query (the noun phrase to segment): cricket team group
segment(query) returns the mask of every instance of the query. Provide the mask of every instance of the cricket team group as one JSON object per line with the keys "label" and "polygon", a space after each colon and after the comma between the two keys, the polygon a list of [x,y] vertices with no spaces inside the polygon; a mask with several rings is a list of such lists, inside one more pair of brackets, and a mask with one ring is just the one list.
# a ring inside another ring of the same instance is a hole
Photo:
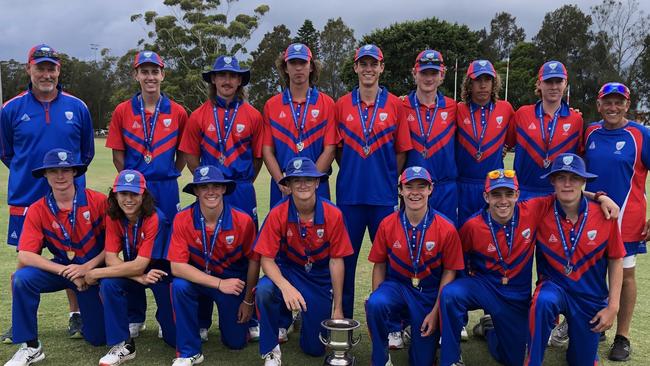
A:
{"label": "cricket team group", "polygon": [[[618,82],[604,83],[594,101],[603,119],[589,124],[564,99],[569,72],[560,61],[547,61],[539,68],[535,91],[540,101],[515,109],[498,97],[502,80],[489,60],[474,60],[468,65],[459,103],[438,91],[447,71],[440,51],[426,49],[417,54],[411,72],[415,89],[399,98],[379,83],[386,61],[379,46],[361,45],[353,57],[359,85],[336,101],[316,88],[322,64],[305,44],[293,43],[276,59],[276,66],[285,88],[267,101],[261,114],[245,100],[245,88],[252,76],[233,56],[221,55],[202,76],[210,98],[190,114],[161,90],[166,65],[157,53],[145,50],[135,54],[132,73],[141,90],[114,109],[106,141],[117,173],[108,195],[86,188],[85,173],[94,156],[93,125],[85,102],[61,89],[58,81],[62,65],[57,51],[43,43],[30,49],[25,69],[31,80],[28,89],[2,105],[0,125],[0,158],[9,170],[7,192],[9,209],[8,244],[17,247],[17,268],[11,277],[12,325],[1,340],[21,345],[5,366],[28,366],[46,358],[37,330],[40,294],[66,290],[70,309],[69,335],[109,349],[98,365],[119,365],[137,357],[135,339],[144,328],[147,306],[155,306],[160,338],[176,351],[173,366],[195,365],[204,361],[201,344],[207,340],[216,303],[221,341],[228,349],[242,349],[256,340],[265,366],[279,365],[293,356],[280,350],[295,325],[301,352],[320,358],[327,350],[319,339],[323,319],[354,318],[355,284],[372,281],[364,312],[372,346],[371,365],[392,365],[389,349],[402,348],[409,339],[409,365],[464,365],[460,342],[467,337],[468,311],[482,309],[483,314],[471,332],[484,339],[493,359],[506,366],[542,365],[546,346],[565,346],[568,365],[597,365],[599,342],[607,340],[604,332],[616,324],[616,334],[607,357],[618,362],[630,360],[630,331],[636,296],[635,267],[637,254],[645,253],[649,233],[646,217],[645,181],[650,161],[650,130],[626,117],[630,104],[630,89]],[[270,212],[259,224],[254,182],[264,164],[270,175]],[[354,278],[366,228],[372,243],[367,260],[373,263],[372,278]],[[187,166],[193,178],[181,191],[196,197],[190,206],[180,207],[178,178]],[[504,155],[514,150],[514,169],[504,169]],[[336,205],[330,200],[329,179],[336,179]],[[156,303],[147,305],[146,288],[151,290]],[[334,159],[339,173],[331,177]],[[41,256],[46,247],[52,259]]]}

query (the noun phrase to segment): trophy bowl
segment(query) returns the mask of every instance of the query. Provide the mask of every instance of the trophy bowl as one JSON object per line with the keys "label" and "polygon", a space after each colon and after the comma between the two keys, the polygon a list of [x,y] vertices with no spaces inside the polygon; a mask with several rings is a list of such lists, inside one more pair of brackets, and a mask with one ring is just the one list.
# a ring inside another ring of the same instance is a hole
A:
{"label": "trophy bowl", "polygon": [[348,366],[355,365],[355,358],[350,352],[352,348],[358,344],[360,340],[360,336],[354,337],[352,332],[359,327],[360,323],[353,319],[327,319],[321,322],[321,326],[327,330],[327,337],[323,337],[323,335],[319,334],[320,341],[331,351],[326,357],[323,365],[330,366]]}

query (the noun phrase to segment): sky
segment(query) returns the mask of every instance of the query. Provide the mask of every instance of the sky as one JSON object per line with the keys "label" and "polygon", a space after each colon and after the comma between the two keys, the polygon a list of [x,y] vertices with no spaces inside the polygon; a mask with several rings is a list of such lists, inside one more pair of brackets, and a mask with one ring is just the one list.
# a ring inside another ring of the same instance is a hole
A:
{"label": "sky", "polygon": [[[38,0],[30,1],[0,0],[0,60],[13,59],[24,62],[29,48],[40,43],[47,43],[58,51],[83,60],[93,60],[98,54],[92,47],[109,48],[112,55],[121,57],[128,49],[137,48],[138,39],[145,38],[150,29],[142,23],[134,23],[129,20],[131,15],[153,10],[162,15],[170,14],[172,9],[164,5],[162,0],[117,0],[107,1],[85,0]],[[526,0],[502,0],[484,1],[466,0],[377,0],[369,1],[335,0],[316,1],[310,0],[295,1],[285,0],[240,0],[230,5],[230,19],[240,12],[249,13],[260,4],[270,5],[270,11],[262,18],[260,26],[246,46],[250,52],[254,50],[264,34],[279,24],[284,24],[295,33],[305,19],[311,19],[317,29],[321,29],[329,18],[341,17],[346,24],[355,30],[356,39],[373,30],[385,27],[397,22],[422,19],[434,16],[452,23],[466,24],[472,30],[488,28],[490,21],[497,12],[506,11],[516,17],[518,25],[524,27],[528,40],[537,33],[545,14],[558,8],[568,2],[557,0],[534,1]],[[576,0],[571,4],[576,4],[588,15],[591,6],[599,4],[602,0]],[[646,14],[650,13],[650,1],[642,0],[640,7]]]}

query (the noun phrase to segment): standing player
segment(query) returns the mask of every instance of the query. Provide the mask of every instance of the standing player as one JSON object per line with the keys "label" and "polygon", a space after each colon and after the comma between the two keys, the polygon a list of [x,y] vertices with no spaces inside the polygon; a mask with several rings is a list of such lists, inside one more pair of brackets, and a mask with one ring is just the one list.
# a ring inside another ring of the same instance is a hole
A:
{"label": "standing player", "polygon": [[260,255],[265,276],[261,279],[256,289],[257,310],[260,323],[260,353],[265,361],[265,366],[281,366],[281,353],[277,337],[282,320],[290,316],[292,311],[301,311],[302,320],[300,346],[307,355],[320,356],[326,350],[318,338],[322,332],[321,321],[330,318],[343,318],[342,297],[344,270],[343,258],[353,253],[341,211],[332,203],[317,194],[318,185],[325,182],[327,175],[321,172],[309,158],[299,157],[289,161],[285,169],[285,177],[278,182],[288,188],[290,195],[282,200],[269,212],[255,245],[255,252]]}
{"label": "standing player", "polygon": [[564,65],[557,61],[549,61],[540,66],[536,88],[536,94],[542,99],[535,104],[523,106],[518,109],[509,128],[506,145],[515,148],[514,168],[518,173],[522,200],[551,193],[554,189],[544,180],[539,179],[540,175],[548,172],[552,161],[561,153],[577,153],[581,147],[583,130],[583,121],[580,114],[569,108],[568,104],[563,99],[568,83],[567,71]]}
{"label": "standing player", "polygon": [[458,199],[456,186],[457,170],[455,159],[456,103],[453,99],[445,97],[438,89],[444,80],[445,72],[445,67],[441,53],[434,50],[424,50],[417,55],[412,73],[416,86],[416,90],[410,92],[408,96],[403,102],[403,114],[400,118],[407,121],[409,126],[413,150],[408,152],[406,166],[423,166],[431,173],[435,189],[430,197],[430,205],[450,219],[455,223],[457,219]]}
{"label": "standing player", "polygon": [[379,86],[379,78],[384,69],[383,52],[375,45],[368,44],[361,47],[356,51],[354,62],[354,70],[358,77],[359,85],[350,92],[339,99],[336,104],[336,118],[340,135],[340,167],[337,179],[337,204],[343,213],[354,251],[354,255],[345,258],[345,280],[343,290],[343,310],[345,318],[353,318],[354,296],[356,266],[365,231],[367,226],[372,241],[381,220],[395,211],[397,204],[397,192],[395,184],[406,160],[406,152],[412,148],[408,122],[400,119],[402,102],[385,88]]}
{"label": "standing player", "polygon": [[225,179],[220,169],[213,165],[199,166],[194,173],[193,181],[184,187],[183,191],[197,196],[197,201],[179,213],[174,220],[168,256],[174,276],[172,287],[172,298],[177,330],[177,357],[172,366],[188,366],[201,363],[204,358],[201,349],[198,308],[200,297],[208,297],[217,304],[222,344],[231,349],[241,349],[247,344],[248,324],[254,309],[253,291],[259,276],[259,262],[252,249],[256,231],[252,218],[244,212],[224,202],[223,197],[235,191],[235,182]]}
{"label": "standing player", "polygon": [[[27,366],[45,358],[38,336],[37,315],[41,294],[68,289],[74,291],[84,318],[82,329],[83,337],[95,347],[105,343],[103,307],[100,299],[98,286],[89,286],[84,279],[84,274],[104,262],[104,216],[106,212],[106,197],[101,193],[77,186],[73,179],[84,174],[86,165],[78,161],[72,152],[62,149],[52,149],[46,153],[41,165],[32,171],[33,177],[45,179],[51,190],[29,207],[18,247],[18,268],[13,277],[12,289],[13,293],[12,315],[13,331],[12,338],[15,343],[22,343],[21,347],[4,366]],[[50,260],[40,255],[45,246],[54,257]]]}
{"label": "standing player", "polygon": [[244,100],[244,88],[250,80],[250,70],[241,68],[236,58],[229,56],[218,56],[211,70],[203,73],[203,78],[209,85],[209,99],[191,114],[180,148],[185,154],[188,167],[192,173],[200,165],[213,165],[219,167],[226,178],[236,182],[236,188],[233,193],[223,197],[226,202],[241,209],[250,215],[257,225],[256,197],[253,183],[262,165],[263,124],[261,115],[257,110]]}
{"label": "standing player", "polygon": [[[334,102],[329,96],[317,90],[315,86],[322,68],[321,63],[312,57],[312,52],[305,44],[295,43],[288,46],[283,55],[280,55],[276,61],[276,66],[285,86],[284,91],[270,98],[264,106],[264,138],[263,155],[265,164],[273,180],[270,189],[270,205],[271,209],[285,195],[289,193],[287,188],[278,182],[283,178],[281,169],[294,157],[306,157],[315,162],[319,172],[329,173],[336,149],[336,126],[334,118]],[[325,182],[319,186],[318,195],[329,199],[329,184]]]}
{"label": "standing player", "polygon": [[463,269],[461,244],[453,223],[428,205],[428,199],[433,190],[431,177],[427,170],[422,167],[414,166],[406,169],[401,175],[399,182],[399,190],[405,206],[403,210],[391,214],[382,221],[379,227],[368,259],[374,263],[372,278],[373,291],[367,301],[366,306],[367,321],[372,341],[372,366],[392,365],[388,352],[387,336],[391,330],[390,325],[404,316],[412,328],[411,346],[409,350],[409,365],[433,365],[439,338],[439,292],[449,283],[454,280],[456,271]]}
{"label": "standing player", "polygon": [[[100,291],[103,302],[107,343],[113,348],[99,361],[99,366],[108,366],[119,365],[136,356],[135,342],[130,335],[128,317],[128,305],[134,291],[141,292],[147,287],[151,288],[157,303],[156,317],[160,325],[163,337],[170,346],[175,347],[176,330],[174,324],[170,292],[170,282],[167,277],[169,264],[162,262],[169,238],[169,223],[160,210],[155,207],[153,197],[146,187],[146,180],[139,171],[125,169],[118,174],[108,198],[108,206],[106,224],[105,261],[108,267],[92,269],[84,277],[87,284],[94,285],[100,279]],[[117,257],[121,251],[123,259]]]}
{"label": "standing player", "polygon": [[[88,108],[83,101],[63,91],[58,83],[61,67],[58,53],[48,45],[40,44],[30,49],[25,69],[30,78],[29,89],[5,103],[0,114],[0,159],[9,169],[7,198],[9,207],[8,238],[8,245],[18,245],[28,207],[46,194],[49,188],[45,180],[32,178],[31,171],[40,165],[46,152],[54,148],[60,147],[73,152],[74,159],[86,165],[90,164],[94,155],[93,125]],[[71,337],[80,337],[81,319],[77,302],[72,291],[67,291],[70,307],[70,318],[68,332]],[[85,179],[83,175],[75,180],[82,190],[85,186]],[[3,342],[10,342],[11,329],[1,337]]]}
{"label": "standing player", "polygon": [[594,202],[589,202],[583,194],[582,187],[597,176],[585,171],[584,161],[575,154],[560,154],[553,162],[550,172],[540,178],[549,177],[555,193],[553,205],[542,214],[536,238],[536,263],[538,279],[529,314],[528,355],[525,362],[526,366],[542,365],[547,342],[557,316],[562,313],[567,320],[570,340],[566,356],[568,364],[590,366],[598,364],[598,343],[601,332],[611,328],[619,308],[619,301],[623,274],[622,261],[625,251],[616,221],[607,219]]}
{"label": "standing player", "polygon": [[503,168],[503,158],[502,154],[510,121],[515,112],[508,101],[497,100],[501,87],[501,80],[492,64],[486,60],[476,60],[471,62],[462,86],[461,97],[463,102],[458,104],[456,119],[457,127],[456,161],[458,168],[458,208],[459,224],[461,225],[484,205],[483,191],[485,178],[487,173],[493,170]]}
{"label": "standing player", "polygon": [[626,252],[623,262],[623,278],[619,311],[617,321],[616,336],[609,354],[609,359],[615,361],[627,361],[630,357],[630,348],[629,334],[636,298],[637,289],[635,275],[636,255],[646,253],[646,242],[650,237],[650,233],[646,219],[646,202],[645,185],[650,159],[650,134],[645,126],[625,118],[630,105],[630,91],[625,85],[618,83],[607,83],[601,87],[598,95],[597,106],[603,119],[589,126],[585,134],[585,158],[588,170],[599,176],[587,185],[588,190],[604,190],[623,209],[619,219],[619,227]]}

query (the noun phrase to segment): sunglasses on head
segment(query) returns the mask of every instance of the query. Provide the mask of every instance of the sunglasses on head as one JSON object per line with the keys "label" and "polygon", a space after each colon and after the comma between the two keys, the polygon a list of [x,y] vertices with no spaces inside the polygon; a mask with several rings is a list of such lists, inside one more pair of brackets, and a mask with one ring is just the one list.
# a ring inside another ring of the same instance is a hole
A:
{"label": "sunglasses on head", "polygon": [[510,169],[507,169],[503,170],[494,170],[489,172],[488,174],[488,178],[493,180],[506,177],[504,178],[514,178],[515,176],[515,171]]}
{"label": "sunglasses on head", "polygon": [[609,83],[604,86],[601,90],[601,94],[606,94],[617,93],[625,95],[629,94],[629,90],[625,85],[618,83]]}
{"label": "sunglasses on head", "polygon": [[52,50],[47,50],[39,49],[34,51],[32,55],[32,59],[45,58],[50,58],[58,60],[58,53]]}

